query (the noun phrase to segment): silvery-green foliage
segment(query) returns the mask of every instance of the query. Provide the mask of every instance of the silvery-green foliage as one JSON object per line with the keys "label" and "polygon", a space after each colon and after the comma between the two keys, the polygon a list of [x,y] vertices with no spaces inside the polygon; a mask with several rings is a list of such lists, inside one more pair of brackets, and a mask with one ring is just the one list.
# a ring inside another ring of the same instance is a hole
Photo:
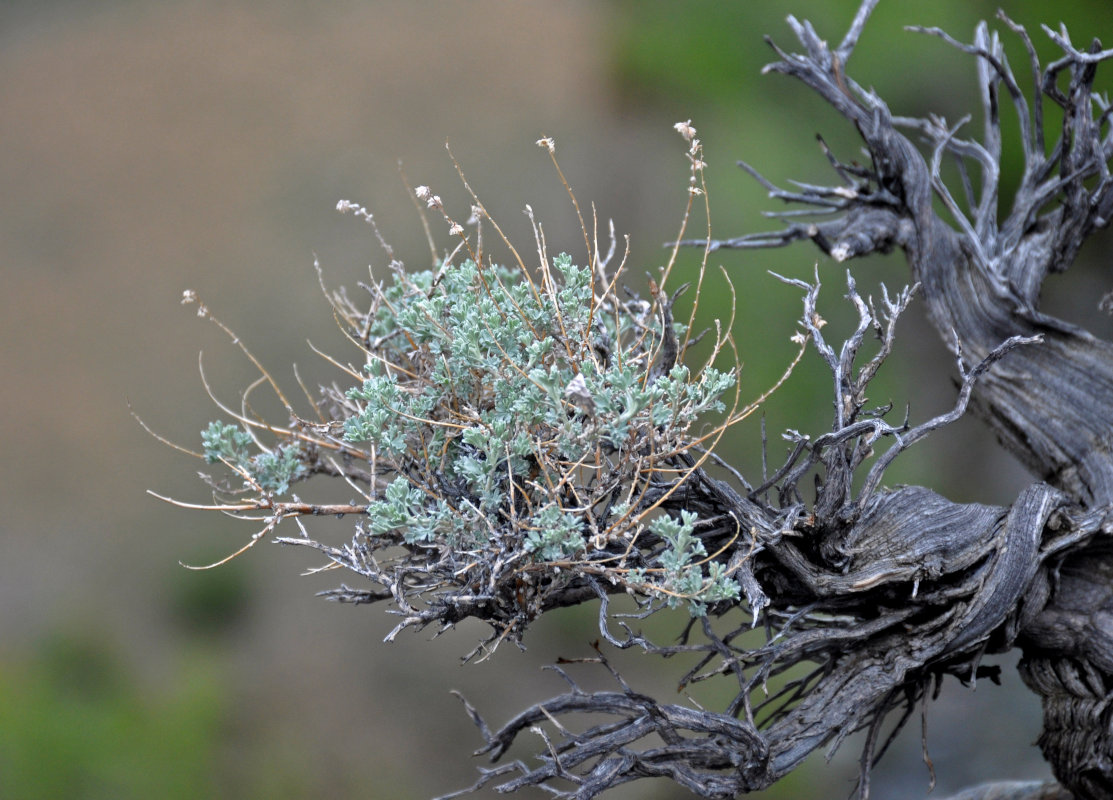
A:
{"label": "silvery-green foliage", "polygon": [[678,593],[667,600],[670,606],[679,605],[683,597],[689,598],[689,607],[693,614],[705,614],[705,602],[737,599],[739,595],[738,584],[729,578],[720,563],[710,562],[710,568],[706,577],[700,567],[700,560],[708,555],[703,542],[693,534],[697,515],[687,510],[680,510],[678,519],[665,515],[655,518],[648,526],[649,530],[666,542],[668,547],[661,554],[660,561],[670,589]]}
{"label": "silvery-green foliage", "polygon": [[[231,337],[262,376],[244,392],[239,413],[212,396],[233,422],[214,421],[201,434],[204,460],[228,468],[225,476],[204,477],[215,494],[206,508],[264,523],[232,559],[291,519],[298,531],[276,541],[314,548],[362,581],[324,594],[356,604],[389,599],[402,619],[394,631],[474,617],[492,624],[491,645],[521,637],[532,620],[549,609],[625,592],[647,613],[666,607],[685,607],[694,615],[726,611],[745,592],[749,604],[764,602],[748,564],[730,555],[735,542],[753,541],[752,521],[709,499],[727,490],[704,470],[725,430],[753,412],[765,397],[741,407],[730,320],[714,324],[700,364],[691,363],[689,347],[704,336],[690,334],[705,276],[708,252],[698,268],[689,319],[674,318],[672,305],[683,289],[665,292],[678,250],[654,277],[629,278],[625,256],[612,268],[617,242],[612,226],[608,253],[584,224],[586,267],[564,254],[551,258],[540,225],[534,220],[537,261],[529,266],[473,194],[471,233],[450,217],[440,196],[419,185],[416,199],[442,215],[460,244],[426,271],[408,272],[379,233],[369,210],[347,200],[336,205],[371,224],[391,263],[387,278],[359,284],[364,298],[323,288],[337,319],[359,353],[358,367],[324,356],[349,377],[321,387],[317,398],[301,383],[313,411],[305,417],[240,339],[188,290],[182,298]],[[682,232],[699,197],[706,200],[701,145],[690,122],[678,124],[691,166]],[[304,520],[324,516],[357,516],[354,537],[340,546],[315,539]],[[257,415],[246,395],[265,383],[286,410],[287,418],[277,424]],[[482,246],[485,225],[491,225],[512,255],[506,265],[496,264]],[[322,486],[350,488],[348,502],[321,502]],[[537,143],[552,156],[556,145],[547,137]]]}
{"label": "silvery-green foliage", "polygon": [[[695,556],[707,554],[693,533],[696,514],[683,511],[681,523],[666,515],[645,518],[658,503],[647,494],[650,463],[674,458],[686,449],[688,432],[705,413],[724,411],[722,395],[734,386],[736,374],[707,367],[694,376],[685,365],[662,363],[665,342],[684,335],[685,329],[657,304],[598,291],[591,272],[561,254],[537,277],[521,270],[466,261],[411,275],[398,270],[388,286],[376,287],[373,308],[364,316],[368,357],[362,382],[344,392],[343,441],[372,449],[379,473],[397,473],[370,502],[360,544],[373,548],[395,541],[438,548],[449,564],[492,548],[530,576],[526,584],[539,591],[575,578],[583,565],[592,565],[594,573],[675,605],[688,601],[693,613],[702,613],[705,602],[737,597],[737,587],[726,575],[705,573]],[[649,562],[632,544],[640,539],[656,544]],[[631,569],[639,570],[634,584],[626,579]]]}
{"label": "silvery-green foliage", "polygon": [[205,460],[209,463],[224,463],[236,470],[246,481],[248,488],[258,488],[267,493],[281,495],[288,491],[291,481],[304,476],[306,471],[297,447],[286,444],[270,449],[261,449],[252,455],[256,442],[249,433],[238,426],[213,420],[201,434]]}

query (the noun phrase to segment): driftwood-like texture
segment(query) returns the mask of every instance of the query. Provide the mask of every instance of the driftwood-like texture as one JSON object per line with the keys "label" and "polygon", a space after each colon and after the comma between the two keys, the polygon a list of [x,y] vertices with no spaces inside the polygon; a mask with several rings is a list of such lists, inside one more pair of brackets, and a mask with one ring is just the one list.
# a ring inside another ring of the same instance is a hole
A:
{"label": "driftwood-like texture", "polygon": [[[415,194],[444,216],[472,260],[410,278],[393,259],[394,285],[368,285],[369,309],[338,291],[333,308],[370,365],[361,387],[325,387],[315,419],[265,426],[243,411],[239,428],[213,423],[205,434],[206,460],[232,468],[234,479],[212,482],[218,512],[257,514],[266,524],[244,550],[288,517],[356,516],[356,536],[340,548],[296,534],[278,541],[314,548],[361,581],[325,594],[341,602],[393,604],[399,630],[481,619],[494,631],[471,655],[520,638],[540,614],[561,607],[597,601],[600,642],[597,664],[614,681],[609,691],[584,690],[564,664],[554,667],[570,688],[493,729],[465,699],[492,761],[502,759],[522,734],[543,739],[537,757],[484,769],[472,790],[544,787],[556,796],[584,799],[644,777],[667,777],[702,797],[725,798],[771,786],[816,750],[865,731],[858,796],[868,797],[870,769],[896,735],[880,733],[893,711],[898,731],[949,675],[968,682],[998,674],[981,657],[1020,648],[1022,677],[1043,699],[1046,720],[1040,744],[1060,785],[1006,784],[973,788],[963,798],[1113,798],[1113,392],[1113,345],[1037,309],[1044,277],[1067,269],[1087,237],[1113,214],[1113,110],[1093,86],[1100,62],[1113,57],[1096,42],[1080,50],[1063,31],[1046,31],[1063,55],[1041,68],[1026,30],[1002,16],[1005,35],[1020,37],[1030,58],[1021,80],[1009,65],[997,35],[981,24],[971,45],[927,29],[976,64],[985,120],[981,139],[968,139],[943,120],[893,117],[883,100],[854,81],[847,68],[876,0],[864,0],[843,41],[832,49],[807,22],[788,19],[802,52],[773,47],[779,60],[766,68],[803,82],[857,129],[869,157],[864,166],[828,156],[839,183],[782,190],[748,167],[774,198],[797,204],[783,230],[697,244],[714,249],[774,247],[808,239],[838,262],[899,248],[908,256],[912,287],[871,300],[844,278],[858,326],[840,345],[827,341],[817,309],[820,281],[785,280],[802,291],[800,348],[813,350],[832,373],[832,428],[818,436],[788,431],[789,457],[759,480],[747,480],[712,451],[722,431],[760,405],[733,406],[710,434],[695,424],[736,375],[708,367],[692,371],[683,363],[690,338],[679,339],[663,269],[647,300],[624,288],[584,226],[591,265],[550,258],[537,227],[541,279],[536,284],[516,250],[519,272],[493,266],[483,247],[425,186]],[[956,503],[924,487],[885,487],[885,470],[903,453],[970,410],[986,421],[1034,479],[1008,507]],[[868,385],[893,348],[898,318],[918,294],[956,361],[959,393],[951,410],[916,426],[866,402]],[[717,708],[659,701],[632,688],[603,654],[611,647],[685,661],[680,687],[715,679],[730,698]],[[1007,214],[999,207],[1002,105],[1017,115],[1025,167]],[[279,501],[293,483],[316,475],[343,481],[364,499],[339,505]],[[678,641],[661,645],[642,631],[641,620],[687,602],[693,615]],[[702,193],[702,151],[691,125],[680,123],[692,166],[691,197]],[[957,197],[941,178],[944,157],[959,164]],[[733,349],[728,326],[715,329],[715,354]],[[1053,137],[1045,129],[1044,107],[1062,110]],[[269,449],[255,433],[260,427],[280,440]],[[374,221],[367,210],[344,201],[339,207]],[[475,219],[493,224],[476,197]]]}
{"label": "driftwood-like texture", "polygon": [[[1037,310],[1043,278],[1068,268],[1089,233],[1107,224],[1113,209],[1113,180],[1108,167],[1113,148],[1108,100],[1092,91],[1099,62],[1113,57],[1097,40],[1085,48],[1073,45],[1066,31],[1045,30],[1063,56],[1042,69],[1025,30],[1001,14],[1003,23],[1026,43],[1031,73],[1019,80],[1008,64],[997,36],[980,24],[972,44],[959,43],[938,30],[926,30],[976,59],[985,120],[982,141],[961,138],[944,120],[894,118],[880,98],[856,84],[844,71],[861,28],[874,3],[866,2],[843,43],[831,51],[809,24],[789,20],[805,52],[795,55],[776,48],[781,60],[766,68],[802,80],[856,127],[870,154],[869,168],[832,163],[844,181],[840,186],[770,194],[836,214],[832,220],[794,224],[775,234],[752,235],[715,243],[720,247],[764,247],[808,238],[838,261],[899,247],[904,251],[933,323],[961,361],[980,360],[1013,336],[1032,342],[1011,351],[983,375],[972,396],[972,407],[1035,477],[1063,493],[1056,497],[1038,484],[1027,490],[1011,511],[1033,525],[1050,506],[1058,509],[1027,554],[1015,554],[996,572],[1010,584],[996,591],[1015,605],[1012,619],[991,642],[992,647],[1019,646],[1025,654],[1020,669],[1027,684],[1044,698],[1045,723],[1040,745],[1059,780],[1079,798],[1113,797],[1113,614],[1113,556],[1106,540],[1088,534],[1108,531],[1113,488],[1113,346],[1066,321],[1052,318]],[[1019,119],[1025,170],[1007,216],[999,213],[1000,114],[1002,104],[1011,103]],[[939,177],[943,157],[955,157],[962,169],[965,210]],[[1046,142],[1042,111],[1048,102],[1062,109],[1062,123],[1052,143]],[[906,130],[929,143],[926,159],[898,129]],[[932,209],[933,195],[942,199],[951,219],[943,220]],[[977,641],[985,632],[970,628],[958,640]],[[980,189],[976,196],[966,169],[977,169]]]}
{"label": "driftwood-like texture", "polygon": [[[698,652],[703,657],[682,683],[725,673],[736,677],[740,692],[721,712],[680,710],[632,692],[592,694],[578,690],[538,705],[492,732],[476,717],[489,742],[485,752],[497,758],[516,735],[569,711],[599,712],[621,718],[552,742],[539,767],[517,763],[484,774],[479,785],[514,774],[503,789],[568,778],[577,786],[567,796],[584,797],[638,777],[666,775],[705,797],[726,797],[769,786],[816,748],[867,729],[859,796],[868,796],[870,767],[885,749],[878,732],[888,712],[903,708],[902,724],[946,673],[967,681],[991,673],[978,665],[982,654],[1021,647],[1023,680],[1043,697],[1046,725],[1040,744],[1061,785],[1001,784],[970,789],[965,798],[1109,798],[1113,794],[1113,552],[1105,538],[1113,528],[1113,346],[1037,308],[1043,278],[1067,269],[1090,232],[1107,224],[1112,210],[1110,105],[1092,89],[1098,67],[1113,51],[1072,45],[1066,31],[1045,30],[1063,55],[1042,68],[1026,31],[1002,15],[1003,26],[1025,43],[1031,61],[1019,80],[1006,60],[998,35],[982,23],[970,45],[926,29],[975,60],[986,119],[981,140],[963,138],[942,119],[894,118],[882,99],[853,81],[846,69],[875,1],[866,0],[841,43],[832,49],[808,23],[788,18],[803,52],[774,49],[780,59],[766,68],[802,81],[857,128],[870,157],[867,166],[842,162],[828,154],[840,184],[781,190],[747,166],[775,198],[814,208],[813,220],[792,216],[782,231],[713,242],[712,248],[760,248],[810,240],[838,262],[901,248],[932,321],[955,356],[962,381],[954,411],[910,430],[864,407],[865,386],[892,343],[893,322],[910,299],[907,292],[877,312],[848,285],[862,325],[839,350],[825,343],[814,309],[818,284],[799,284],[805,294],[804,325],[834,375],[836,419],[831,432],[813,440],[800,435],[791,459],[762,486],[739,493],[703,473],[692,476],[676,501],[709,516],[727,516],[753,532],[754,541],[725,554],[770,635],[763,648],[742,645],[745,623],[724,634],[710,618],[679,645],[661,648],[628,629],[619,638],[607,633],[605,591],[601,627],[613,644],[659,653]],[[883,470],[902,450],[965,412],[969,404],[1036,478],[1009,508],[955,504],[924,488],[882,489]],[[1019,116],[1025,170],[1007,215],[1000,213],[1001,106],[1005,103]],[[798,664],[811,669],[769,698],[756,691],[765,679]],[[961,165],[958,199],[940,177],[944,157]],[[873,331],[882,345],[873,360],[855,367],[865,334]],[[1063,118],[1050,143],[1044,126],[1044,104],[1059,106]],[[869,471],[857,495],[850,480],[859,468]],[[865,462],[884,438],[893,443],[868,466]],[[649,732],[664,743],[635,750]],[[815,482],[814,502],[805,501],[804,479]],[[933,211],[933,197],[942,199],[948,219]],[[908,137],[927,142],[923,153]]]}

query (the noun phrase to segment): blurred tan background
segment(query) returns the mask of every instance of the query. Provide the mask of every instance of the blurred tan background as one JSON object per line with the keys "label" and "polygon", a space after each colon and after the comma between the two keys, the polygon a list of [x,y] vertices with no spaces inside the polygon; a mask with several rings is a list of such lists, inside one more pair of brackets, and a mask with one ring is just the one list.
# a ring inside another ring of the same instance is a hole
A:
{"label": "blurred tan background", "polygon": [[[855,3],[810,0],[740,3],[461,1],[447,2],[7,2],[0,5],[0,274],[3,288],[0,364],[0,797],[423,798],[471,783],[479,737],[448,689],[460,689],[494,722],[564,687],[543,665],[585,653],[596,632],[590,608],[538,625],[522,653],[508,646],[484,665],[458,665],[483,631],[466,625],[430,643],[431,632],[380,642],[393,623],[384,608],[335,606],[312,597],[342,576],[297,577],[317,562],[309,553],[262,544],[227,567],[198,574],[178,565],[210,562],[241,546],[254,529],[236,521],[172,509],[146,494],[147,488],[197,503],[207,499],[194,462],[151,439],[129,415],[128,404],[156,431],[191,448],[216,412],[196,370],[199,350],[217,394],[232,403],[254,373],[226,337],[177,303],[183,289],[194,289],[292,392],[294,361],[310,385],[336,376],[305,342],[348,357],[311,268],[317,256],[330,285],[353,285],[387,263],[368,227],[333,210],[342,197],[368,206],[400,257],[415,269],[428,266],[429,250],[397,169],[443,196],[451,214],[467,217],[468,201],[444,147],[446,141],[489,209],[517,241],[531,247],[523,206],[530,202],[544,223],[552,252],[566,249],[582,261],[582,241],[563,188],[535,139],[553,135],[562,166],[584,207],[592,203],[633,241],[632,276],[660,265],[684,207],[687,160],[672,123],[691,118],[705,144],[716,234],[723,237],[774,226],[757,213],[773,206],[733,162],[745,158],[773,179],[830,180],[813,138],[818,130],[848,160],[859,147],[840,121],[799,86],[757,73],[771,55],[760,34],[792,47],[785,14],[809,18],[833,41],[843,36]],[[962,115],[974,98],[970,61],[937,41],[900,31],[903,24],[939,24],[963,39],[998,3],[948,0],[914,12],[901,2],[883,2],[848,71],[887,98],[897,113]],[[1007,668],[1004,689],[950,685],[928,715],[928,739],[942,794],[975,779],[1046,775],[1033,742],[1039,730],[1039,706]],[[743,389],[756,396],[786,364],[799,294],[768,277],[766,269],[808,278],[819,253],[801,245],[786,251],[720,255],[742,290],[736,329],[746,366]],[[958,499],[1008,503],[1027,479],[969,419],[896,468],[890,479],[922,482]],[[875,399],[912,403],[913,422],[948,408],[954,395],[942,346],[914,309]],[[1094,308],[1107,285],[1108,234],[1092,243],[1077,268],[1051,288],[1050,308],[1109,338],[1113,325]],[[773,460],[782,428],[822,431],[829,412],[828,378],[814,364],[804,366],[767,411]],[[922,797],[929,788],[914,721],[874,781],[879,797]],[[853,741],[830,763],[792,777],[768,797],[823,798],[850,794],[858,752]],[[1113,37],[1105,3],[1071,0],[1055,6],[1078,40]],[[852,266],[864,291],[903,286],[908,271],[896,257]],[[721,451],[752,476],[761,468],[757,418]],[[671,693],[677,677],[665,662],[632,665],[639,688]],[[1045,46],[1038,2],[1001,2]],[[821,261],[832,318],[837,322],[842,270]],[[649,783],[615,797],[686,797],[667,783]],[[340,542],[350,522],[322,522]],[[725,305],[707,300],[707,316],[726,315]]]}

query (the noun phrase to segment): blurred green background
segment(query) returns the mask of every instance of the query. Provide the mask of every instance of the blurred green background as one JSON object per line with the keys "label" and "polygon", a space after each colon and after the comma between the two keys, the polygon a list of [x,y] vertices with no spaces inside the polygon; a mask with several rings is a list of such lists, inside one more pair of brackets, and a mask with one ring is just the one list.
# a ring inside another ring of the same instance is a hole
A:
{"label": "blurred green background", "polygon": [[[471,783],[479,737],[448,689],[460,689],[495,724],[525,705],[563,690],[561,680],[540,668],[559,656],[583,656],[595,634],[591,609],[566,612],[537,626],[524,653],[506,646],[486,664],[458,665],[482,631],[466,624],[431,644],[429,632],[382,644],[393,620],[379,607],[336,607],[312,596],[340,581],[337,575],[297,576],[317,562],[304,552],[262,545],[226,567],[198,574],[178,565],[211,561],[239,547],[253,530],[237,521],[174,510],[145,494],[147,489],[203,503],[196,464],[149,438],[129,415],[128,404],[159,433],[192,448],[215,411],[197,376],[197,351],[217,392],[228,401],[253,377],[249,364],[219,332],[177,304],[183,289],[193,288],[289,388],[294,361],[310,386],[335,374],[305,343],[350,357],[317,287],[312,261],[318,256],[330,285],[352,284],[388,263],[365,225],[334,212],[341,197],[368,205],[399,256],[414,268],[428,265],[428,248],[398,172],[442,195],[451,213],[466,218],[469,202],[443,146],[447,139],[471,183],[512,238],[531,249],[525,203],[544,221],[551,251],[566,249],[581,261],[583,244],[564,190],[535,139],[552,135],[565,173],[585,208],[591,203],[632,240],[631,277],[662,265],[686,200],[687,160],[672,123],[691,118],[705,144],[714,232],[721,238],[775,226],[759,212],[777,207],[733,163],[744,158],[777,182],[831,178],[813,137],[819,131],[846,161],[858,157],[853,132],[802,87],[758,71],[772,57],[762,33],[792,49],[786,14],[810,19],[831,42],[841,38],[856,6],[846,0],[770,0],[764,3],[459,1],[272,3],[200,0],[193,2],[5,2],[0,7],[0,257],[4,294],[0,436],[0,798],[268,797],[423,798]],[[941,113],[953,121],[973,108],[972,63],[938,40],[901,31],[904,24],[940,25],[963,40],[999,6],[1030,29],[1044,56],[1056,55],[1037,23],[1066,21],[1078,42],[1113,37],[1106,1],[1004,2],[949,0],[919,6],[886,0],[876,12],[847,71],[902,114]],[[928,743],[942,794],[977,779],[1047,775],[1037,751],[1039,704],[1006,669],[1005,688],[948,686],[928,715]],[[788,362],[800,294],[770,277],[767,270],[807,278],[818,261],[833,331],[845,330],[843,270],[803,244],[783,251],[717,254],[739,290],[735,332],[745,364],[744,396],[759,395]],[[1027,479],[972,419],[963,421],[896,464],[889,480],[923,483],[960,500],[1008,503]],[[951,407],[953,370],[940,342],[914,307],[872,399],[910,405],[914,423]],[[830,412],[829,379],[812,356],[766,408],[771,461],[780,457],[780,430],[823,431]],[[1093,240],[1074,270],[1048,284],[1047,307],[1109,338],[1113,323],[1096,312],[1111,238]],[[858,754],[855,739],[826,766],[821,756],[766,797],[827,798],[850,793]],[[880,797],[925,797],[929,783],[914,722],[878,771],[873,788]],[[903,261],[895,257],[851,264],[863,293],[906,283]],[[752,477],[760,474],[760,432],[756,415],[720,451]],[[629,674],[639,690],[674,692],[676,667],[634,659]],[[708,318],[727,315],[725,286],[713,275],[700,310]],[[685,792],[656,781],[614,796],[679,799]],[[343,541],[350,523],[326,521],[321,534]]]}

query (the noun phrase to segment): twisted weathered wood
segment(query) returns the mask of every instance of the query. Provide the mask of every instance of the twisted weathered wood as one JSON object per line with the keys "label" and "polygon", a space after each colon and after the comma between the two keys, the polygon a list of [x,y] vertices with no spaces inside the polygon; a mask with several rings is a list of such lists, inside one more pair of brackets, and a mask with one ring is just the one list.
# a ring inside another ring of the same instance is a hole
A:
{"label": "twisted weathered wood", "polygon": [[955,795],[950,796],[947,800],[1073,800],[1072,796],[1059,785],[1053,782],[1044,783],[1034,782],[1001,782],[971,787]]}
{"label": "twisted weathered wood", "polygon": [[[981,140],[964,139],[941,118],[899,118],[846,72],[875,0],[864,0],[844,39],[832,50],[808,23],[788,18],[803,52],[784,52],[766,69],[804,82],[857,129],[869,157],[865,167],[827,157],[842,183],[783,191],[748,167],[774,197],[823,211],[821,222],[796,213],[784,230],[712,242],[711,249],[779,246],[807,238],[838,262],[899,248],[907,255],[913,285],[874,304],[846,273],[846,294],[859,324],[840,346],[827,341],[816,307],[821,281],[784,280],[802,291],[801,348],[811,347],[831,372],[834,413],[830,430],[811,435],[789,430],[790,455],[760,481],[749,482],[727,466],[733,485],[709,473],[714,438],[672,427],[649,400],[611,398],[622,433],[599,433],[582,364],[624,362],[638,371],[606,378],[634,394],[685,368],[668,295],[652,283],[652,302],[616,296],[616,279],[583,287],[586,308],[627,320],[593,341],[599,317],[582,320],[582,335],[568,336],[560,310],[539,329],[517,308],[525,339],[498,345],[502,382],[524,370],[505,351],[558,341],[577,377],[528,379],[555,399],[558,413],[530,423],[532,434],[481,451],[462,433],[458,466],[445,467],[450,443],[432,428],[466,429],[478,442],[494,424],[475,411],[494,395],[456,396],[460,373],[437,399],[426,394],[441,350],[372,326],[392,300],[377,286],[367,311],[339,292],[333,306],[371,362],[391,367],[390,391],[433,402],[401,416],[420,423],[387,464],[376,448],[357,450],[337,432],[374,401],[393,414],[378,382],[355,392],[326,388],[319,425],[295,418],[289,435],[301,468],[290,480],[326,474],[366,493],[367,505],[275,504],[243,464],[236,473],[261,494],[254,502],[210,506],[218,511],[264,511],[268,532],[285,517],[337,513],[366,515],[350,544],[338,547],[295,535],[278,541],[317,549],[371,586],[325,593],[347,603],[393,602],[401,630],[477,618],[494,631],[474,652],[517,638],[546,610],[598,600],[600,637],[613,647],[688,658],[680,686],[713,679],[730,680],[733,694],[720,709],[661,702],[630,687],[599,652],[616,685],[609,691],[585,692],[562,666],[555,669],[570,688],[493,729],[465,702],[486,743],[478,753],[500,760],[522,734],[538,732],[545,746],[533,762],[514,761],[483,772],[472,790],[494,783],[502,792],[540,785],[559,797],[591,798],[622,782],[665,776],[705,798],[724,798],[770,786],[818,748],[865,730],[859,797],[868,797],[870,769],[892,740],[879,733],[890,712],[901,711],[897,731],[948,674],[968,682],[997,672],[980,664],[983,654],[1021,647],[1023,680],[1043,697],[1046,724],[1040,744],[1062,786],[1004,785],[973,788],[962,800],[1113,798],[1113,413],[1113,345],[1038,310],[1043,278],[1068,267],[1087,236],[1113,215],[1111,106],[1092,90],[1098,64],[1113,52],[1073,47],[1065,32],[1047,31],[1064,56],[1042,69],[1024,28],[1001,18],[1028,48],[1034,91],[1022,91],[995,36],[982,24],[969,45],[927,29],[974,58],[986,118]],[[1008,507],[954,503],[927,487],[885,488],[885,471],[895,459],[972,408],[1033,473],[1034,481]],[[867,407],[867,386],[892,351],[897,321],[917,293],[956,360],[959,390],[952,409],[920,424],[889,419],[891,408]],[[1000,214],[1001,101],[1006,95],[1017,113],[1025,168],[1008,214]],[[660,645],[638,630],[638,620],[689,601],[694,615],[676,643]],[[1042,109],[1046,101],[1064,112],[1055,143],[1047,146]],[[962,191],[957,200],[940,176],[943,156],[957,159]],[[694,129],[682,123],[695,178],[703,163]],[[556,530],[563,542],[547,556],[527,541]],[[475,293],[491,299],[502,278],[489,284],[479,263]],[[635,612],[611,615],[612,596],[629,592]],[[471,519],[481,533],[457,548],[460,519]],[[412,281],[399,289],[411,304],[432,297]],[[380,496],[398,485],[406,497],[383,505]],[[560,510],[560,525],[543,520],[541,507]],[[584,730],[563,723],[586,717],[602,717]],[[399,518],[376,530],[376,513]],[[927,140],[923,153],[901,130]],[[634,332],[625,350],[618,346],[624,328]],[[483,473],[482,491],[466,474]],[[678,378],[670,392],[693,388]]]}
{"label": "twisted weathered wood", "polygon": [[[1004,20],[1024,40],[1039,80],[1031,99],[1020,90],[997,38],[982,24],[970,46],[928,30],[975,57],[987,122],[982,142],[960,139],[941,119],[895,119],[883,101],[844,71],[876,0],[866,0],[841,44],[832,50],[808,23],[788,19],[804,51],[796,55],[774,47],[780,59],[766,68],[803,81],[856,127],[871,158],[868,166],[846,165],[827,153],[844,184],[782,192],[747,166],[775,198],[812,205],[827,215],[822,222],[794,222],[781,231],[712,242],[712,248],[769,247],[807,238],[838,261],[899,248],[905,253],[931,319],[956,358],[962,382],[954,410],[915,428],[883,422],[884,412],[865,409],[865,386],[891,348],[893,323],[910,298],[908,292],[878,315],[862,301],[848,277],[848,297],[860,313],[860,326],[838,351],[824,340],[814,307],[819,285],[790,281],[805,291],[802,324],[834,375],[836,417],[832,431],[814,439],[792,433],[795,446],[786,464],[745,497],[698,470],[680,492],[665,485],[654,495],[726,523],[706,530],[707,551],[721,553],[770,633],[769,643],[755,650],[741,645],[744,626],[723,635],[703,620],[703,641],[660,647],[629,628],[615,637],[607,623],[607,590],[599,586],[601,631],[612,644],[664,655],[686,652],[702,655],[683,683],[725,674],[736,677],[740,692],[726,710],[685,717],[625,689],[628,704],[618,711],[612,694],[573,692],[540,704],[493,733],[476,717],[494,755],[533,722],[570,709],[609,711],[625,719],[567,737],[535,766],[516,763],[507,789],[568,778],[582,798],[637,777],[665,774],[709,798],[762,788],[792,770],[814,749],[866,728],[860,796],[867,797],[869,768],[889,743],[877,741],[882,720],[894,708],[909,714],[943,674],[975,679],[981,653],[1023,647],[1022,675],[1045,699],[1045,732],[1040,743],[1060,782],[1079,798],[1113,797],[1113,732],[1108,697],[1113,677],[1113,558],[1101,537],[1111,530],[1105,512],[1113,505],[1113,346],[1037,309],[1042,278],[1067,268],[1087,235],[1107,223],[1113,206],[1113,186],[1108,167],[1113,148],[1106,103],[1091,92],[1097,63],[1113,53],[1076,50],[1063,33],[1051,35],[1065,55],[1041,72],[1024,29]],[[884,468],[907,447],[963,414],[968,402],[1038,479],[1009,508],[956,504],[924,488],[881,489]],[[998,224],[1000,137],[998,99],[1003,87],[1019,115],[1026,166],[1009,214]],[[1064,790],[1040,785],[1000,785],[972,790],[967,797],[1066,797]],[[939,177],[943,155],[958,157],[968,200],[965,212]],[[1065,110],[1057,143],[1046,147],[1041,104],[1047,99]],[[773,675],[805,662],[815,667],[767,698],[757,691]],[[864,366],[855,366],[866,330],[878,332],[881,351]],[[851,480],[884,438],[894,443],[874,461],[857,496]],[[718,717],[737,718],[746,736],[711,733]],[[632,745],[651,731],[669,745],[637,751]],[[926,158],[897,126],[914,130],[929,141]],[[981,195],[974,198],[966,165],[981,169]],[[731,529],[750,529],[750,542],[730,544]],[[815,502],[806,503],[800,485],[814,480]],[[946,222],[932,208],[937,196],[952,217]],[[505,768],[485,774],[479,785],[508,774]],[[1071,76],[1066,93],[1055,87],[1061,73]]]}
{"label": "twisted weathered wood", "polygon": [[[961,140],[940,120],[894,119],[881,99],[857,85],[843,71],[851,51],[844,44],[832,52],[808,24],[789,20],[805,52],[797,55],[776,50],[782,59],[766,68],[801,80],[856,126],[871,156],[869,169],[839,170],[847,185],[826,190],[819,187],[785,198],[843,212],[836,219],[814,224],[797,223],[776,234],[761,233],[715,243],[718,247],[765,247],[808,237],[838,261],[899,247],[905,252],[935,327],[961,360],[980,359],[1008,337],[1039,337],[1040,343],[1012,350],[988,371],[973,394],[973,409],[1036,477],[1062,490],[1076,507],[1101,512],[1113,503],[1113,346],[1074,325],[1040,313],[1036,304],[1044,277],[1067,268],[1090,232],[1109,223],[1113,200],[1109,163],[1113,150],[1109,105],[1092,91],[1098,63],[1113,56],[1095,41],[1086,51],[1073,47],[1065,31],[1047,33],[1063,51],[1063,57],[1041,71],[1025,30],[1001,16],[1027,46],[1037,81],[1031,98],[1021,91],[996,37],[980,24],[973,43],[965,46],[936,30],[926,30],[975,56],[986,119],[984,141]],[[1044,699],[1045,729],[1040,744],[1060,781],[1080,798],[1113,797],[1113,718],[1109,698],[1113,674],[1113,552],[1104,541],[1080,539],[1074,546],[1041,565],[1033,552],[1017,558],[1006,568],[1027,595],[1018,607],[1023,678]],[[999,92],[1004,87],[1019,115],[1026,166],[1010,212],[998,226]],[[981,169],[981,195],[963,212],[940,178],[939,163],[945,153]],[[1042,111],[1044,101],[1060,105],[1065,116],[1056,144],[1045,147]],[[911,127],[929,140],[930,163],[896,127]],[[951,225],[933,212],[933,192],[954,218]],[[1066,92],[1057,88],[1057,77],[1068,74]],[[865,2],[859,19],[875,4]],[[1094,527],[1108,534],[1107,522]]]}

